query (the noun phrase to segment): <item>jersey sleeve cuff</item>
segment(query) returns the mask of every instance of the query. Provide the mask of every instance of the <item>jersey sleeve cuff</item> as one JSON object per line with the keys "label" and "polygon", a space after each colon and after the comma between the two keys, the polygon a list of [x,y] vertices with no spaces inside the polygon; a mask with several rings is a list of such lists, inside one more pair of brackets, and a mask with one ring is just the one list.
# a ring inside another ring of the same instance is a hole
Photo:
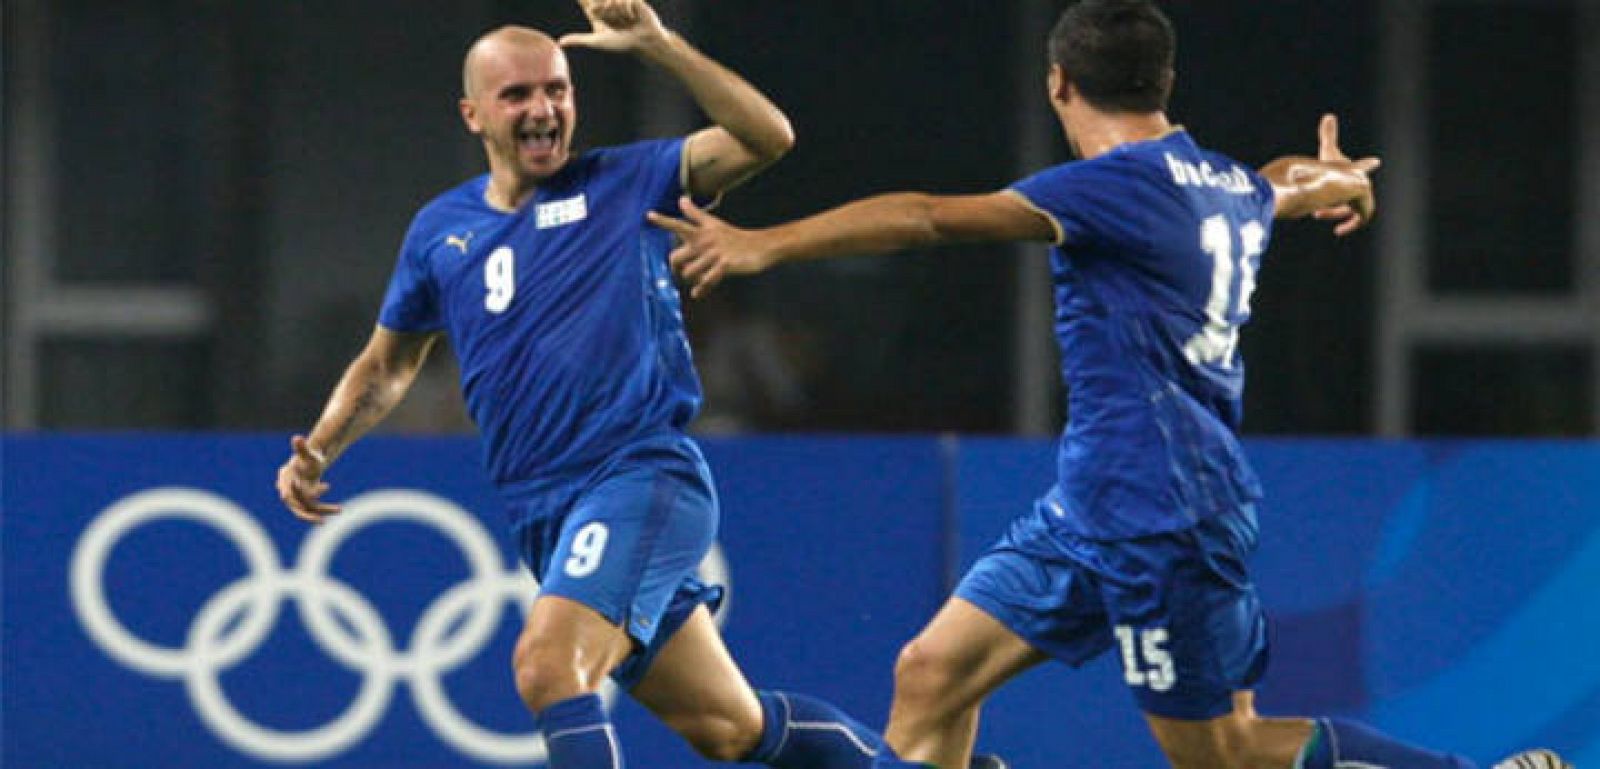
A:
{"label": "jersey sleeve cuff", "polygon": [[691,191],[689,185],[689,154],[687,150],[688,144],[686,140],[679,149],[678,184],[684,195],[689,196],[696,206],[705,210],[713,210],[720,205],[725,195],[725,189],[710,196],[699,195]]}
{"label": "jersey sleeve cuff", "polygon": [[1065,241],[1065,235],[1064,230],[1058,219],[1052,214],[1036,204],[1024,194],[1014,188],[1009,188],[1003,191],[1013,196],[1025,206],[1043,216],[1050,224],[1054,233],[1052,244],[1058,246],[1063,245]]}

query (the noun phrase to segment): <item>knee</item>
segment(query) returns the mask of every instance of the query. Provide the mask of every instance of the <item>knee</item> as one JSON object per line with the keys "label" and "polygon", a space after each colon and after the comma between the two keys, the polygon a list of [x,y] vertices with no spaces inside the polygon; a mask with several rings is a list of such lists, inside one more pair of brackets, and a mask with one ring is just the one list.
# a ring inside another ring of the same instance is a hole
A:
{"label": "knee", "polygon": [[513,652],[512,663],[515,686],[521,698],[530,709],[537,711],[542,710],[555,703],[587,692],[578,667],[574,650],[524,635],[518,641]]}
{"label": "knee", "polygon": [[941,696],[953,692],[961,669],[960,661],[947,648],[920,637],[903,646],[897,660],[895,670],[896,700],[909,700],[926,703],[940,700]]}

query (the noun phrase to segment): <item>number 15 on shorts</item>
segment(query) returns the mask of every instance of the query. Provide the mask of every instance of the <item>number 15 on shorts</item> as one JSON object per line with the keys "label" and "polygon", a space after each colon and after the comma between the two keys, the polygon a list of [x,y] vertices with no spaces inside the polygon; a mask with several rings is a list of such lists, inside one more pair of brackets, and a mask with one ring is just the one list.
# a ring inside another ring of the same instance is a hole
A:
{"label": "number 15 on shorts", "polygon": [[1123,625],[1114,628],[1120,646],[1126,682],[1131,687],[1146,686],[1153,691],[1163,692],[1172,688],[1176,681],[1176,673],[1172,657],[1165,647],[1169,632],[1164,628],[1139,629]]}

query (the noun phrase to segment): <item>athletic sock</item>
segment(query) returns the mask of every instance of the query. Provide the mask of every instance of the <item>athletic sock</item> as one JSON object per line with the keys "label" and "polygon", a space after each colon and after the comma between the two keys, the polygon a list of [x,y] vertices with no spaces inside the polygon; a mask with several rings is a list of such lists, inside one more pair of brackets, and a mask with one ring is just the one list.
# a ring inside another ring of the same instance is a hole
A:
{"label": "athletic sock", "polygon": [[1316,720],[1313,732],[1296,765],[1297,769],[1336,769],[1340,767],[1357,766],[1387,769],[1477,769],[1476,764],[1463,757],[1430,751],[1402,743],[1358,722],[1330,718]]}
{"label": "athletic sock", "polygon": [[759,691],[757,695],[763,711],[763,732],[759,743],[744,760],[785,769],[869,769],[883,748],[882,738],[827,702],[805,695],[787,692]]}
{"label": "athletic sock", "polygon": [[536,714],[536,724],[544,736],[549,756],[548,766],[552,769],[622,769],[623,765],[621,750],[600,698],[597,694],[587,694],[557,702]]}

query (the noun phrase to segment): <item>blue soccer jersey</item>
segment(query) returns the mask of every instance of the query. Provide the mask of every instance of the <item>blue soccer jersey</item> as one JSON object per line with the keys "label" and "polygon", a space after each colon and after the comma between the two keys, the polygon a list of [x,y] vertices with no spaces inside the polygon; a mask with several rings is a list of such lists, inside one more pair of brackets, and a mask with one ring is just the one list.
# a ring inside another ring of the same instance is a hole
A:
{"label": "blue soccer jersey", "polygon": [[446,331],[460,364],[461,386],[469,412],[482,433],[488,475],[512,497],[573,479],[632,443],[680,432],[696,413],[702,397],[683,327],[680,301],[667,261],[671,235],[644,220],[649,209],[677,215],[683,140],[651,141],[585,152],[539,186],[534,196],[515,212],[503,212],[485,203],[486,174],[441,195],[418,212],[406,236],[379,316],[381,326],[399,332]]}
{"label": "blue soccer jersey", "polygon": [[1237,347],[1239,328],[1249,319],[1249,297],[1272,224],[1275,203],[1270,185],[1253,171],[1224,156],[1201,149],[1180,129],[1160,139],[1126,144],[1093,159],[1056,166],[1016,183],[1011,189],[1051,218],[1059,235],[1052,256],[1056,329],[1069,416],[1058,447],[1058,480],[1047,501],[1062,526],[1077,535],[1099,539],[1119,539],[1184,528],[1221,511],[1236,509],[1261,497],[1259,483],[1237,440],[1245,369]]}

